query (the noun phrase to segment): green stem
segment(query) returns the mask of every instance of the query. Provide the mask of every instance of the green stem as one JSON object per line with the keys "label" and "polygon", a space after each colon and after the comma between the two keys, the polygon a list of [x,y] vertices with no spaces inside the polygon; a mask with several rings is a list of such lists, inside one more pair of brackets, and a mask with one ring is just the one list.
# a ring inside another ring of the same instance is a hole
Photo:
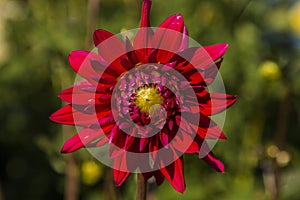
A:
{"label": "green stem", "polygon": [[146,200],[147,194],[147,181],[146,181],[141,173],[140,173],[138,174],[137,175],[137,193],[136,200]]}

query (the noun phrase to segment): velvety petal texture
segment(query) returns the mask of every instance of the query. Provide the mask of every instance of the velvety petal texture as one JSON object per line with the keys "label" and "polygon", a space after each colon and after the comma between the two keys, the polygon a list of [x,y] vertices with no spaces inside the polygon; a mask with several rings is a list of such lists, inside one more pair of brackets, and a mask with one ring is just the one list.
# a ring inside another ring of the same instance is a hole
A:
{"label": "velvety petal texture", "polygon": [[[173,14],[165,20],[154,31],[150,26],[150,16],[151,0],[143,0],[140,27],[132,43],[128,38],[120,39],[110,32],[101,29],[95,30],[93,38],[98,52],[92,52],[80,50],[72,51],[68,59],[71,67],[83,80],[76,83],[71,87],[64,90],[57,96],[68,103],[52,114],[49,118],[55,122],[63,124],[77,126],[78,132],[66,141],[61,149],[61,153],[70,153],[82,148],[98,148],[108,145],[108,155],[112,162],[114,180],[117,186],[121,186],[133,171],[140,170],[146,180],[154,176],[158,186],[166,179],[176,191],[183,193],[186,188],[184,174],[183,154],[197,154],[201,159],[218,172],[224,172],[224,164],[216,158],[207,144],[207,140],[225,140],[226,137],[221,128],[213,121],[212,116],[223,112],[236,102],[237,97],[232,95],[209,91],[208,86],[212,84],[217,75],[225,53],[228,47],[226,43],[200,47],[189,47],[188,31],[181,14]],[[150,71],[143,72],[137,71],[131,76],[129,72],[139,69],[144,64],[149,65],[154,64],[168,66],[158,75]],[[173,161],[169,162],[157,152],[161,149],[165,150],[167,157]],[[129,153],[148,154],[150,156],[139,159]],[[168,71],[175,70],[184,80],[178,78]],[[187,91],[189,87],[195,93],[195,98]],[[114,89],[120,90],[120,94],[113,93]],[[176,90],[183,95],[178,98]],[[149,134],[154,130],[156,131],[154,135]],[[118,119],[113,113],[118,113]],[[160,124],[163,118],[165,123]],[[181,102],[187,102],[187,106]],[[164,86],[168,83],[169,87]],[[152,78],[155,82],[151,82]]]}

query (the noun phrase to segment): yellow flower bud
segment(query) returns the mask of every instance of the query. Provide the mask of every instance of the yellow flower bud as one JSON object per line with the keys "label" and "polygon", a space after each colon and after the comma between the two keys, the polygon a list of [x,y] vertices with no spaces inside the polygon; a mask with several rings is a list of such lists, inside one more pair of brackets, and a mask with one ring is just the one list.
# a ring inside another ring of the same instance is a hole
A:
{"label": "yellow flower bud", "polygon": [[292,31],[295,35],[299,35],[300,37],[300,2],[297,3],[293,6],[289,12],[289,16],[288,14],[289,19],[289,23]]}
{"label": "yellow flower bud", "polygon": [[84,161],[81,167],[82,176],[82,180],[84,184],[88,185],[92,185],[96,184],[99,179],[101,178],[102,174],[102,167],[101,167],[96,163],[94,161],[88,160],[90,161]]}
{"label": "yellow flower bud", "polygon": [[271,61],[266,61],[262,63],[259,68],[260,72],[260,75],[265,79],[270,81],[274,81],[280,79],[281,75],[281,72],[279,67],[275,62]]}

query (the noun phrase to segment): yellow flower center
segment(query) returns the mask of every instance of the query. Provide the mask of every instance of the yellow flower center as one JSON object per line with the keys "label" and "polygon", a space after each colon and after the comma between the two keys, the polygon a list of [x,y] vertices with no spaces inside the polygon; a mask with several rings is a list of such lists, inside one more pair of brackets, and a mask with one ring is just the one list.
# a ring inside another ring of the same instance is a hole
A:
{"label": "yellow flower center", "polygon": [[153,105],[160,104],[161,104],[163,99],[162,98],[158,90],[157,86],[155,87],[147,86],[143,86],[136,91],[135,105],[138,106],[141,112],[148,112],[149,114],[150,109]]}

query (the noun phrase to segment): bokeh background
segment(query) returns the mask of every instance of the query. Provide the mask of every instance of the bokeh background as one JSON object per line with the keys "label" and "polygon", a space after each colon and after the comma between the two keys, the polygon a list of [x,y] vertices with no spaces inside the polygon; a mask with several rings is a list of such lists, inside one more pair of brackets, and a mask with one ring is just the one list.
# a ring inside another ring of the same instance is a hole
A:
{"label": "bokeh background", "polygon": [[[224,130],[229,140],[217,143],[214,152],[225,163],[226,169],[224,174],[217,173],[195,156],[185,156],[185,171],[187,190],[183,195],[173,190],[167,180],[158,189],[154,183],[149,183],[149,199],[194,199],[253,200],[277,199],[300,200],[300,168],[300,1],[287,0],[153,0],[151,15],[152,25],[156,26],[169,15],[179,12],[183,15],[191,37],[203,45],[226,42],[230,44],[220,71],[228,93],[239,95],[237,103],[228,110]],[[135,199],[135,177],[131,176],[121,188],[114,188],[111,171],[89,155],[86,150],[81,150],[71,155],[61,155],[60,151],[63,141],[75,133],[73,128],[53,123],[48,119],[49,115],[58,109],[63,104],[56,95],[63,89],[72,85],[75,74],[68,65],[67,58],[70,51],[78,49],[90,50],[92,46],[91,40],[94,28],[101,28],[116,33],[126,29],[138,28],[142,0],[0,0],[0,200],[49,200],[64,199],[68,200]]]}

